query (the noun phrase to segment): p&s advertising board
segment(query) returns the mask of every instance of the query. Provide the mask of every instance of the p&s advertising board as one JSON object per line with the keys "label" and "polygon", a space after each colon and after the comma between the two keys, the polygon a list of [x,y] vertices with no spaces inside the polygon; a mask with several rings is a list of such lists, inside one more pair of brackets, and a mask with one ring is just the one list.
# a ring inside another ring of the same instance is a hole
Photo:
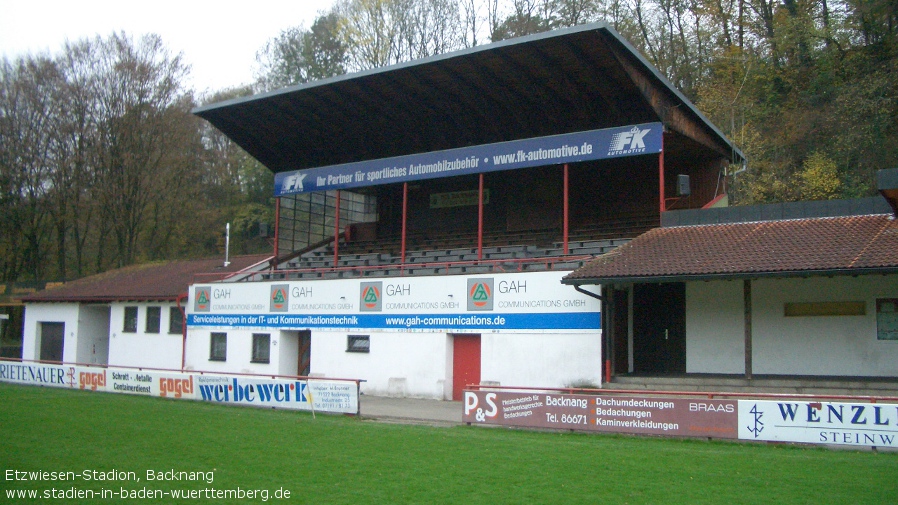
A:
{"label": "p&s advertising board", "polygon": [[463,405],[463,421],[472,424],[489,424],[509,426],[579,430],[585,431],[736,439],[737,401],[719,400],[571,394],[476,391],[465,391]]}

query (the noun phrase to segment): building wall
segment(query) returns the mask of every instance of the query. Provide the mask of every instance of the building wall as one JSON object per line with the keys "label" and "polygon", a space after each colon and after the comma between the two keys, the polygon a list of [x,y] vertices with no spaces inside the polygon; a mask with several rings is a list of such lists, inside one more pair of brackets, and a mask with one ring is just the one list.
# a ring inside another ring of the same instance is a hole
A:
{"label": "building wall", "polygon": [[[275,329],[260,328],[251,330],[243,329],[203,329],[189,330],[186,347],[185,370],[272,375],[295,375],[297,356],[297,347],[294,341],[296,332],[283,331]],[[252,361],[253,334],[268,334],[270,339],[269,359],[267,363]],[[225,333],[227,337],[226,361],[211,360],[211,333]]]}
{"label": "building wall", "polygon": [[[795,279],[767,279],[752,281],[753,374],[898,377],[898,342],[876,340],[876,298],[898,298],[898,276],[872,276]],[[691,373],[744,373],[744,320],[741,281],[687,283],[687,370]],[[864,316],[817,316],[785,317],[784,310],[785,303],[841,302],[863,301],[867,310]]]}
{"label": "building wall", "polygon": [[77,339],[78,327],[79,304],[73,303],[49,303],[47,304],[30,304],[26,305],[23,333],[23,349],[22,358],[26,360],[38,360],[40,356],[40,323],[47,322],[60,322],[64,324],[63,362],[76,362],[78,343]]}
{"label": "building wall", "polygon": [[[452,377],[450,337],[445,333],[400,333],[359,331],[351,333],[328,331],[312,331],[311,374],[329,377],[356,378],[366,381],[360,385],[363,393],[379,396],[418,397],[441,399],[451,398],[451,385]],[[370,353],[347,352],[347,337],[349,335],[368,335],[370,339]]]}
{"label": "building wall", "polygon": [[601,385],[602,379],[601,332],[592,334],[567,334],[563,333],[543,334],[486,334],[482,335],[481,362],[481,381],[488,383],[493,382],[508,386],[539,387],[565,387],[574,384],[588,384]]}
{"label": "building wall", "polygon": [[106,305],[79,305],[79,324],[77,330],[77,352],[75,361],[79,363],[100,364],[107,364],[109,356],[110,330],[110,307]]}
{"label": "building wall", "polygon": [[[756,313],[765,315],[753,323],[753,372],[760,374],[776,374],[783,370],[794,370],[794,374],[811,375],[880,376],[898,376],[898,341],[878,341],[876,335],[876,298],[898,298],[898,276],[864,276],[860,277],[844,277],[756,281],[753,286],[753,307]],[[866,316],[783,317],[784,302],[865,301]]]}
{"label": "building wall", "polygon": [[741,281],[690,282],[686,284],[686,355],[687,373],[707,373],[740,374],[744,373],[744,330],[743,285]]}
{"label": "building wall", "polygon": [[[169,333],[169,307],[175,305],[170,303],[159,303],[135,302],[133,303],[114,303],[110,305],[109,340],[109,364],[116,366],[174,369],[181,369],[182,341],[182,333]],[[147,306],[161,306],[160,333],[146,333]],[[137,307],[138,318],[136,332],[124,332],[125,307]]]}

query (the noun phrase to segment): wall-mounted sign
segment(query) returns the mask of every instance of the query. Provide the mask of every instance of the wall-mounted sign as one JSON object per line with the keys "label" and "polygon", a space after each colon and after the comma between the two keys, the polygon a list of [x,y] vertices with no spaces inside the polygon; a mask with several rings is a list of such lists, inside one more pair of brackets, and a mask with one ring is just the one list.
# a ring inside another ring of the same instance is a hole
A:
{"label": "wall-mounted sign", "polygon": [[841,403],[806,401],[757,401],[745,400],[739,402],[739,438],[747,440],[886,447],[898,447],[898,405],[883,403]]}
{"label": "wall-mounted sign", "polygon": [[463,405],[463,422],[474,424],[489,424],[524,427],[565,429],[586,431],[737,439],[737,402],[732,400],[722,400],[583,395],[552,393],[521,393],[482,391],[465,391]]}
{"label": "wall-mounted sign", "polygon": [[275,174],[275,196],[387,184],[454,176],[594,160],[661,153],[663,124],[657,122],[637,125],[580,132],[447,150],[279,173]]}
{"label": "wall-mounted sign", "polygon": [[228,404],[306,410],[352,414],[358,414],[358,387],[354,381],[338,381],[323,379],[273,379],[268,377],[236,376],[215,373],[207,374],[172,371],[148,371],[125,368],[109,368],[0,361],[0,381],[22,384],[154,396],[176,399],[186,399]]}
{"label": "wall-mounted sign", "polygon": [[[464,191],[437,193],[431,194],[429,200],[430,204],[430,208],[448,208],[470,206],[477,206],[479,203],[479,190]],[[490,193],[489,189],[484,189],[483,202],[484,205],[488,204],[490,199]]]}
{"label": "wall-mounted sign", "polygon": [[267,283],[263,282],[222,284],[189,290],[195,296],[200,294],[209,298],[208,305],[187,304],[200,310],[188,310],[187,323],[191,328],[316,329],[342,330],[540,332],[556,330],[597,332],[600,328],[600,302],[559,283],[565,272],[550,271],[469,276],[415,277],[386,278],[376,281],[357,279],[341,279]]}

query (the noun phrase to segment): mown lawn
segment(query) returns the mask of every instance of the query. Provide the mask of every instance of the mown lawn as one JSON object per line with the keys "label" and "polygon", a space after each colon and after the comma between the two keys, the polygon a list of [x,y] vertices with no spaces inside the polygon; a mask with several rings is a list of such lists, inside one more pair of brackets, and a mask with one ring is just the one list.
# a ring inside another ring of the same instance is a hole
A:
{"label": "mown lawn", "polygon": [[[463,426],[448,428],[386,424],[346,417],[249,408],[111,394],[0,384],[0,465],[3,471],[1,503],[48,502],[42,496],[81,490],[161,493],[194,489],[210,498],[182,500],[166,495],[156,499],[127,499],[138,503],[263,503],[264,493],[241,499],[213,498],[210,489],[232,493],[266,490],[269,502],[323,504],[503,504],[507,503],[722,504],[898,504],[898,454],[773,445],[527,431]],[[133,473],[139,481],[76,480],[32,482],[14,480],[16,471],[73,472],[79,476],[113,470]],[[147,481],[147,472],[212,472],[213,481]],[[60,499],[59,503],[90,503],[119,502],[119,494],[111,499]],[[6,493],[36,489],[40,499],[16,498]],[[275,499],[276,490],[289,491],[290,499]]]}

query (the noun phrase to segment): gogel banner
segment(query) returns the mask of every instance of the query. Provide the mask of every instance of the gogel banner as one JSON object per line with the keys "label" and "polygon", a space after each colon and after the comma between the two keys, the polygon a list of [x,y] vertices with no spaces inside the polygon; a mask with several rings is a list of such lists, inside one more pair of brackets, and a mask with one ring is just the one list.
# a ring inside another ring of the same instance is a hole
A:
{"label": "gogel banner", "polygon": [[663,127],[661,123],[649,123],[638,125],[596,130],[425,153],[300,170],[275,174],[275,196],[387,184],[453,176],[567,163],[659,153],[662,149],[662,135]]}
{"label": "gogel banner", "polygon": [[132,369],[12,362],[0,362],[0,381],[20,384],[143,395],[177,399],[187,399],[229,404],[351,414],[358,414],[358,387],[354,381],[335,381],[324,379],[279,379],[221,374],[184,373],[175,371],[145,371]]}

